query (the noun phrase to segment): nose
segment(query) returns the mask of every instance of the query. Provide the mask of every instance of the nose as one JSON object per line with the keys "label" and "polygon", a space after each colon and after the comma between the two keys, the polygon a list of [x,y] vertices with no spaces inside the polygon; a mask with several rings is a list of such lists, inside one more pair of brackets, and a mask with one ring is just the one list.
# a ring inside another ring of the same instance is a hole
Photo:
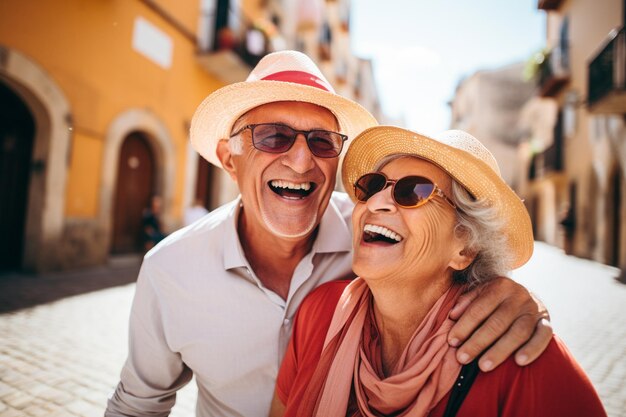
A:
{"label": "nose", "polygon": [[315,164],[314,157],[307,145],[306,138],[303,134],[299,133],[296,137],[295,141],[291,148],[284,155],[282,159],[283,164],[287,166],[297,173],[305,173],[314,168]]}
{"label": "nose", "polygon": [[367,200],[366,205],[367,209],[372,213],[381,212],[396,212],[397,208],[393,200],[392,195],[392,186],[388,185],[382,190],[372,196]]}

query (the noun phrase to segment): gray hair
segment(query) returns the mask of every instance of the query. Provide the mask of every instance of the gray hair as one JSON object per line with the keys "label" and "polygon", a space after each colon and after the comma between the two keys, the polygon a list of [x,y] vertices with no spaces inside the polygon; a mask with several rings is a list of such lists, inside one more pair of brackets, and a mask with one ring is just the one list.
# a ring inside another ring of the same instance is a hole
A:
{"label": "gray hair", "polygon": [[465,239],[466,245],[464,250],[471,254],[476,254],[473,262],[463,270],[454,272],[453,277],[456,282],[467,283],[471,287],[476,287],[498,276],[504,276],[508,273],[512,258],[512,254],[509,248],[506,236],[503,230],[505,225],[496,208],[490,205],[486,201],[476,199],[461,185],[453,179],[452,184],[452,198],[457,206],[456,214],[457,222],[454,232]]}
{"label": "gray hair", "polygon": [[235,155],[239,155],[243,154],[243,140],[240,135],[237,135],[232,137],[228,139],[228,142],[231,154]]}
{"label": "gray hair", "polygon": [[[230,151],[233,155],[239,155],[243,154],[243,139],[240,134],[236,136],[232,136],[228,140]],[[247,115],[247,111],[237,119],[233,124],[231,128],[231,136],[240,125],[243,125],[246,119],[245,118]]]}

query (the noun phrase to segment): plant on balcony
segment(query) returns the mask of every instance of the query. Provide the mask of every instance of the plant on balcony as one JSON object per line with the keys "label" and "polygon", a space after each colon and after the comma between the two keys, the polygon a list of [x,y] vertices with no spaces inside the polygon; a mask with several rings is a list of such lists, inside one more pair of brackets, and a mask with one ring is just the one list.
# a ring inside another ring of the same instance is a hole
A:
{"label": "plant on balcony", "polygon": [[550,53],[551,53],[550,49],[546,48],[542,48],[541,50],[533,54],[526,62],[523,74],[525,81],[538,80],[541,74],[549,63]]}

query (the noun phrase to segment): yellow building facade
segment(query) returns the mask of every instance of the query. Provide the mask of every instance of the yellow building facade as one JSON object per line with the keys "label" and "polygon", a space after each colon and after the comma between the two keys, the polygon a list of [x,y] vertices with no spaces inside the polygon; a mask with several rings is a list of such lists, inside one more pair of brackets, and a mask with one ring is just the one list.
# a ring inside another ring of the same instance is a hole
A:
{"label": "yellow building facade", "polygon": [[41,271],[104,264],[111,254],[139,253],[145,250],[141,240],[143,213],[154,195],[162,199],[161,223],[166,234],[183,225],[183,213],[196,200],[211,210],[236,196],[236,186],[222,171],[211,167],[191,148],[188,138],[189,125],[196,107],[209,93],[226,84],[244,80],[252,67],[268,52],[287,48],[303,50],[317,60],[338,92],[357,99],[377,115],[380,109],[370,63],[354,58],[349,51],[349,0],[313,0],[305,2],[274,0],[102,0],[35,1],[3,0],[0,4],[0,272],[8,270]]}
{"label": "yellow building facade", "polygon": [[[160,195],[165,203],[162,218],[166,231],[179,226],[185,198],[186,182],[193,180],[188,173],[188,127],[195,108],[205,96],[224,84],[198,65],[195,33],[201,5],[197,0],[153,2],[135,1],[85,1],[81,0],[28,2],[8,0],[0,3],[0,98],[4,112],[25,107],[0,123],[0,135],[3,141],[2,175],[16,180],[3,183],[2,200],[11,204],[3,204],[2,228],[11,232],[11,237],[1,244],[13,254],[2,262],[5,269],[47,270],[102,263],[115,248],[115,227],[124,235],[128,221],[137,220],[137,211],[146,206],[151,195]],[[17,157],[30,152],[19,151],[21,144],[30,141],[31,155]],[[129,242],[121,242],[119,252],[127,251]],[[118,190],[131,183],[140,189]]]}

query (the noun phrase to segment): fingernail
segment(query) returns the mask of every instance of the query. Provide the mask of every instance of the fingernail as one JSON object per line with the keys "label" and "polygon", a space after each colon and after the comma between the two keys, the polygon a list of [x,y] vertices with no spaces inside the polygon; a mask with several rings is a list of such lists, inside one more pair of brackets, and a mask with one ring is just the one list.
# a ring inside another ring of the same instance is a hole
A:
{"label": "fingernail", "polygon": [[482,362],[480,368],[485,371],[488,371],[492,369],[493,367],[493,362],[489,360],[484,360],[486,361]]}
{"label": "fingernail", "polygon": [[453,347],[457,347],[458,346],[460,342],[459,339],[455,338],[453,338],[449,341],[449,345]]}
{"label": "fingernail", "polygon": [[518,365],[522,365],[520,366],[526,365],[528,360],[528,356],[524,354],[520,354],[522,355],[518,355],[517,360]]}
{"label": "fingernail", "polygon": [[469,355],[466,353],[461,353],[458,357],[459,361],[464,364],[468,363],[469,361]]}

